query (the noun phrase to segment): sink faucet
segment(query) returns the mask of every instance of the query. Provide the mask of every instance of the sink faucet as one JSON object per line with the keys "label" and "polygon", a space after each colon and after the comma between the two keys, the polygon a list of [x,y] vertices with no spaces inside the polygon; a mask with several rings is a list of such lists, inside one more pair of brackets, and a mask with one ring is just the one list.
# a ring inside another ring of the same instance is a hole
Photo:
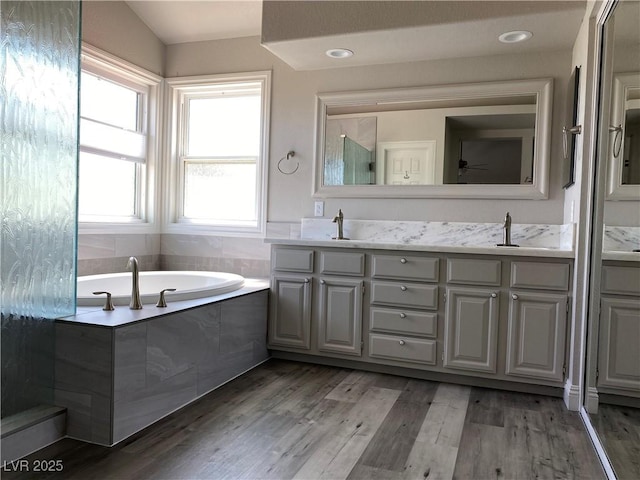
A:
{"label": "sink faucet", "polygon": [[500,246],[504,246],[517,247],[520,245],[512,244],[511,241],[511,225],[512,219],[509,212],[507,212],[504,220],[503,231],[503,243],[497,245]]}
{"label": "sink faucet", "polygon": [[332,237],[332,239],[342,240],[346,240],[343,235],[343,225],[344,217],[343,213],[341,209],[339,209],[338,215],[335,216],[332,221],[333,223],[337,223],[337,235],[336,237]]}
{"label": "sink faucet", "polygon": [[135,256],[131,256],[127,263],[126,269],[132,271],[132,291],[129,309],[142,309],[142,303],[140,298],[139,287],[139,276],[138,261]]}

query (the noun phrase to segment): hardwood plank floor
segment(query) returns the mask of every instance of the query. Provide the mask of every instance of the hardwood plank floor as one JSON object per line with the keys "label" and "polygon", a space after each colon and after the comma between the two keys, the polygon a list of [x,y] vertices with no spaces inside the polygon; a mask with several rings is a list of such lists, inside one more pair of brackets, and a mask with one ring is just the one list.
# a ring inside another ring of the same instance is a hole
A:
{"label": "hardwood plank floor", "polygon": [[375,373],[278,360],[271,360],[115,446],[108,448],[65,439],[26,458],[30,467],[43,460],[60,460],[63,472],[16,471],[6,464],[1,472],[3,479],[241,479],[444,479],[511,479],[550,478],[600,479],[605,477],[577,413],[566,411],[561,399],[425,381]]}
{"label": "hardwood plank floor", "polygon": [[640,478],[640,409],[631,407],[601,403],[597,414],[591,414],[591,420],[608,455],[617,476],[621,479],[636,480]]}

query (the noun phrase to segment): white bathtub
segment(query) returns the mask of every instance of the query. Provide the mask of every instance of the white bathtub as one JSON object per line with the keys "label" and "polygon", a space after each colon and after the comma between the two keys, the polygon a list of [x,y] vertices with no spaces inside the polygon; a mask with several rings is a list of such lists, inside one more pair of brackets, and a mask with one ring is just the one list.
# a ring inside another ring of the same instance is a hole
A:
{"label": "white bathtub", "polygon": [[[244,285],[244,278],[236,274],[220,272],[196,271],[145,271],[139,273],[139,285],[141,298],[143,305],[155,305],[158,300],[159,292],[164,289],[175,288],[176,292],[165,292],[166,302],[201,298],[226,293],[239,289]],[[96,291],[107,291],[111,293],[114,305],[129,305],[132,286],[132,272],[117,273],[77,277],[77,306],[95,306],[104,305],[106,295],[92,295]]]}

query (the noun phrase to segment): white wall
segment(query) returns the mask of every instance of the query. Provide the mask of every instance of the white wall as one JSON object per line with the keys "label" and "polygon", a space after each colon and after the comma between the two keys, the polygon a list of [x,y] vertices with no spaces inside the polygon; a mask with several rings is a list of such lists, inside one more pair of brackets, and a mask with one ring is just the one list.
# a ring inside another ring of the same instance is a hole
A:
{"label": "white wall", "polygon": [[165,46],[131,9],[124,1],[83,1],[82,6],[82,40],[92,45],[159,75],[164,75]]}
{"label": "white wall", "polygon": [[[516,223],[563,223],[564,192],[561,187],[561,139],[559,127],[563,110],[565,90],[570,73],[571,51],[566,51],[460,59],[310,71],[295,71],[261,46],[257,37],[167,46],[166,76],[184,76],[272,69],[273,73],[270,140],[268,218],[269,222],[294,222],[313,214],[313,176],[315,117],[315,95],[320,92],[369,89],[554,77],[554,98],[549,199],[544,201],[420,199],[327,199],[325,205],[326,217],[342,208],[348,218],[492,222],[502,220],[507,207]],[[276,164],[290,150],[294,150],[301,166],[296,174],[287,177],[277,171]]]}

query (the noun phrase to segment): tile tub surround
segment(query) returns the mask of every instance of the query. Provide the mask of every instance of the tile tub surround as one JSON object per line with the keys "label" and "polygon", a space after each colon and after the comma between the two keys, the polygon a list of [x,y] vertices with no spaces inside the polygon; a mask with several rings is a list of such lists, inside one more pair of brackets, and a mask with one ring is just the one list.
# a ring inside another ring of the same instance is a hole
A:
{"label": "tile tub surround", "polygon": [[263,281],[228,294],[202,299],[174,303],[164,310],[149,306],[135,312],[121,306],[111,313],[87,307],[79,310],[77,315],[56,321],[56,370],[55,403],[67,408],[67,436],[81,440],[111,446],[268,359],[266,343],[268,284]]}

